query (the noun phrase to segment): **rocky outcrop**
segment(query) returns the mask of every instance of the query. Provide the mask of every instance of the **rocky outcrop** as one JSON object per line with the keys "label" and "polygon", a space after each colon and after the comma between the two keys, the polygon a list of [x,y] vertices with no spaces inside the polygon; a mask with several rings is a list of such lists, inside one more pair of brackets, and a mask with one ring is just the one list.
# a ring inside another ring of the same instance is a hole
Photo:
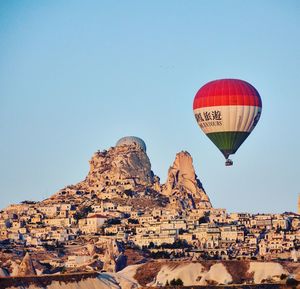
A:
{"label": "rocky outcrop", "polygon": [[27,252],[24,257],[20,265],[19,266],[17,275],[20,276],[28,276],[37,275],[36,271],[30,256],[28,252]]}
{"label": "rocky outcrop", "polygon": [[154,174],[151,169],[151,164],[146,152],[146,146],[144,142],[139,143],[136,137],[128,137],[118,142],[116,146],[104,151],[97,151],[92,157],[90,161],[90,170],[85,180],[74,185],[71,185],[61,190],[50,198],[43,201],[46,204],[56,201],[64,200],[67,198],[77,204],[80,197],[79,208],[80,212],[91,206],[96,202],[98,203],[102,200],[110,200],[117,205],[127,205],[132,206],[134,210],[141,210],[167,206],[171,209],[179,210],[194,209],[208,209],[212,207],[209,199],[195,173],[192,158],[189,153],[183,151],[177,154],[174,162],[168,172],[167,182],[161,186],[159,177]]}
{"label": "rocky outcrop", "polygon": [[193,161],[191,156],[187,151],[183,151],[178,153],[172,166],[169,168],[167,181],[163,187],[162,193],[170,198],[170,205],[174,207],[179,207],[183,209],[190,208],[212,208],[209,198],[205,192],[202,185],[200,181],[197,177],[193,165]]}
{"label": "rocky outcrop", "polygon": [[[260,284],[265,282],[272,283],[284,283],[285,281],[281,279],[289,277],[295,278],[298,268],[291,262],[267,262],[245,261],[229,260],[231,261],[198,261],[194,262],[186,261],[156,261],[149,262],[139,265],[129,266],[116,274],[124,276],[124,271],[128,275],[133,277],[133,282],[135,279],[139,286],[151,286],[156,288],[170,284],[171,280],[180,278],[185,286],[199,286],[233,284]],[[269,288],[275,288],[276,284],[272,284]]]}
{"label": "rocky outcrop", "polygon": [[[227,284],[235,288],[266,288],[292,288],[285,285],[285,281],[280,279],[283,276],[295,278],[299,269],[294,263],[267,262],[231,261],[206,261],[200,262],[178,261],[161,261],[156,260],[142,264],[128,266],[124,269],[116,273],[104,273],[100,274],[96,272],[71,274],[64,274],[41,276],[35,276],[31,278],[0,278],[0,289],[16,289],[21,287],[35,289],[41,288],[50,289],[64,289],[68,288],[81,289],[91,288],[124,289],[133,289],[147,286],[160,287],[171,282],[171,280],[180,278],[185,286],[196,286],[223,285],[219,288]],[[283,267],[288,267],[287,272]],[[234,287],[233,284],[240,284]],[[262,283],[267,281],[269,283]]]}
{"label": "rocky outcrop", "polygon": [[90,256],[93,256],[96,252],[96,246],[93,244],[90,243],[86,245],[86,248]]}
{"label": "rocky outcrop", "polygon": [[146,153],[138,144],[125,145],[127,144],[110,148],[109,150],[99,151],[95,153],[90,161],[90,170],[85,180],[71,187],[74,189],[86,191],[102,192],[108,187],[112,188],[117,192],[124,190],[134,189],[138,186],[152,186],[154,182],[154,175],[151,169],[151,163]]}
{"label": "rocky outcrop", "polygon": [[104,264],[103,269],[107,272],[116,272],[121,270],[126,267],[126,257],[124,254],[124,250],[123,250],[118,242],[114,240],[109,240],[106,247],[105,254],[103,260]]}
{"label": "rocky outcrop", "polygon": [[8,277],[9,276],[9,272],[5,269],[0,267],[0,277]]}
{"label": "rocky outcrop", "polygon": [[[100,275],[98,272],[93,272],[85,273],[79,272],[81,273],[65,274],[58,274],[28,277],[6,278],[0,278],[0,288],[3,289],[42,289],[90,289],[94,288],[101,289],[121,289],[119,283],[126,284],[126,280],[119,280],[117,281],[115,277],[105,273]],[[125,289],[127,287],[121,287]],[[127,289],[131,289],[128,286]]]}

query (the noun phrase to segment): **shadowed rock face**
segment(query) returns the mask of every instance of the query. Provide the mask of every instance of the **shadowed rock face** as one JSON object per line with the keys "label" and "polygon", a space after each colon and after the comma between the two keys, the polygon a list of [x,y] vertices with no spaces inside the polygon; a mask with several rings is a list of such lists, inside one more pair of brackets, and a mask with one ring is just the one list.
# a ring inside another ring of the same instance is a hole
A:
{"label": "shadowed rock face", "polygon": [[106,248],[104,258],[104,264],[103,269],[108,272],[116,272],[126,267],[126,257],[124,254],[123,250],[118,242],[114,240],[108,240]]}
{"label": "shadowed rock face", "polygon": [[19,264],[18,272],[18,276],[28,276],[37,275],[36,271],[33,265],[33,263],[30,256],[28,252],[27,252],[20,265]]}
{"label": "shadowed rock face", "polygon": [[169,197],[173,197],[171,203],[174,206],[178,206],[183,208],[211,208],[212,206],[209,199],[204,190],[201,183],[197,177],[193,166],[193,162],[192,158],[188,152],[184,151],[178,153],[173,164],[169,169],[168,173],[168,177],[162,191],[163,194]]}
{"label": "shadowed rock face", "polygon": [[74,187],[77,189],[90,191],[93,188],[100,191],[104,186],[123,185],[133,189],[137,185],[152,186],[154,180],[154,176],[151,170],[151,163],[145,151],[140,146],[132,144],[134,145],[123,145],[111,148],[107,151],[99,151],[95,153],[90,161],[90,170],[85,180]]}
{"label": "shadowed rock face", "polygon": [[6,270],[0,267],[0,277],[5,277],[9,276],[9,272]]}

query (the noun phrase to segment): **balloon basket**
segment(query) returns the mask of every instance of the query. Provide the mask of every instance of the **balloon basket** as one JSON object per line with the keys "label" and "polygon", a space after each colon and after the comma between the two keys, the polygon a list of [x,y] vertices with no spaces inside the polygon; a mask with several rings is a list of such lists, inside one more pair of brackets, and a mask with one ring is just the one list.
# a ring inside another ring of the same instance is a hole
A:
{"label": "balloon basket", "polygon": [[227,159],[225,163],[225,166],[232,166],[233,165],[233,161],[229,159]]}

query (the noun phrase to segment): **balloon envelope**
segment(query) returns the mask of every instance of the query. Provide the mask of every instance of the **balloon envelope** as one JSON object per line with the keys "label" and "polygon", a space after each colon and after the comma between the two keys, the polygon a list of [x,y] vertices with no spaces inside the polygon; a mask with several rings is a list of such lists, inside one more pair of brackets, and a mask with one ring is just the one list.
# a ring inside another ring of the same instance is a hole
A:
{"label": "balloon envelope", "polygon": [[235,153],[252,131],[256,125],[260,117],[262,109],[262,102],[259,93],[252,85],[245,81],[237,79],[222,79],[209,82],[199,89],[194,99],[193,106],[194,114],[199,126],[202,130],[218,148],[223,154],[227,160],[228,156]]}
{"label": "balloon envelope", "polygon": [[146,145],[144,141],[141,138],[133,136],[127,136],[122,138],[117,141],[116,146],[127,145],[137,144],[142,150],[146,152]]}

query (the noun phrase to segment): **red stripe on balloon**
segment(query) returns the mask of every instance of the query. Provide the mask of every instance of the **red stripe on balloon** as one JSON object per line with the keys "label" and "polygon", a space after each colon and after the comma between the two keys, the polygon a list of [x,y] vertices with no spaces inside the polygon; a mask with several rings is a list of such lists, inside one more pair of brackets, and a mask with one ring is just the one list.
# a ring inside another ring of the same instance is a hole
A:
{"label": "red stripe on balloon", "polygon": [[236,79],[222,79],[209,82],[199,89],[194,99],[193,108],[194,109],[205,107],[218,106],[240,105],[255,106],[262,107],[262,102],[259,94],[255,88],[252,85],[245,81]]}

